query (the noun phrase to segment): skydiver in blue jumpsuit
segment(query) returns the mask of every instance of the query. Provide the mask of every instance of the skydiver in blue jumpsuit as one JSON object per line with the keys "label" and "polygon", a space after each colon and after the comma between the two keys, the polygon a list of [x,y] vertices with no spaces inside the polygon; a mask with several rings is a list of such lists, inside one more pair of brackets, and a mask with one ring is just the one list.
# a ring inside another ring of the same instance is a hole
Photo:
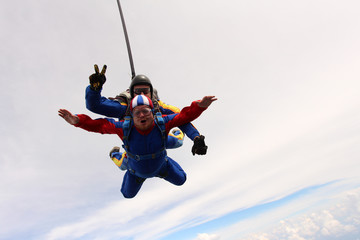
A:
{"label": "skydiver in blue jumpsuit", "polygon": [[[87,109],[95,113],[110,117],[118,118],[120,121],[124,116],[128,115],[128,111],[129,99],[131,99],[138,95],[143,94],[151,99],[154,104],[155,110],[160,112],[166,115],[180,112],[178,108],[164,103],[158,97],[156,90],[154,90],[150,79],[143,75],[137,75],[132,80],[128,92],[124,92],[115,98],[109,99],[101,96],[102,87],[106,80],[105,74],[106,70],[106,64],[100,74],[97,65],[95,65],[95,73],[89,76],[90,84],[86,89],[85,97]],[[167,141],[167,149],[181,147],[183,140],[184,132],[194,143],[192,150],[193,155],[197,154],[202,155],[206,154],[207,150],[204,139],[205,137],[199,133],[197,129],[190,123],[188,123],[178,127],[182,130],[181,131],[177,130],[169,133]],[[122,166],[126,157],[126,152],[123,153],[119,152],[120,148],[114,147],[110,153],[110,157],[117,166],[122,170],[126,169],[126,166]]]}
{"label": "skydiver in blue jumpsuit", "polygon": [[154,114],[154,107],[152,101],[147,97],[143,95],[139,95],[132,100],[130,106],[130,111],[131,115],[124,120],[118,121],[106,118],[94,120],[84,114],[74,115],[66,109],[60,109],[58,114],[70,124],[84,129],[88,131],[106,134],[117,134],[122,140],[128,155],[127,157],[128,161],[127,170],[124,176],[121,191],[125,198],[134,198],[147,178],[158,177],[162,178],[176,185],[182,185],[186,180],[186,174],[177,162],[167,156],[166,149],[166,136],[172,128],[193,121],[217,99],[213,96],[206,96],[200,101],[195,101],[188,107],[183,108],[179,114],[166,115]]}

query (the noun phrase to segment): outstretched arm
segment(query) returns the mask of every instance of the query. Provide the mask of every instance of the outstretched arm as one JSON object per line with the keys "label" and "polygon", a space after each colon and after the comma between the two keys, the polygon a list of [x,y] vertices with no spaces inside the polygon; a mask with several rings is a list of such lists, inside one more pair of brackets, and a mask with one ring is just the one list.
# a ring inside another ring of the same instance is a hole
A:
{"label": "outstretched arm", "polygon": [[70,124],[83,129],[91,132],[95,132],[103,134],[117,134],[121,139],[123,134],[122,129],[122,124],[118,122],[115,122],[115,120],[105,118],[92,120],[89,116],[83,114],[75,115],[73,114],[69,111],[65,109],[60,109],[58,112],[59,116],[61,117]]}
{"label": "outstretched arm", "polygon": [[61,109],[58,111],[58,115],[61,117],[70,124],[73,125],[75,125],[79,123],[79,117],[75,115],[74,115],[69,111],[65,109]]}
{"label": "outstretched arm", "polygon": [[183,108],[180,113],[170,119],[168,119],[167,130],[169,130],[174,127],[179,126],[192,121],[199,117],[204,110],[211,105],[211,103],[217,100],[214,96],[205,96],[202,100],[193,102],[191,106]]}
{"label": "outstretched arm", "polygon": [[[201,136],[200,135],[199,131],[190,123],[186,123],[186,124],[179,126],[180,130],[186,134],[192,141],[197,137]],[[160,109],[163,115],[169,115],[177,113],[180,113],[180,109],[176,107],[165,103],[159,100],[158,102],[160,106]]]}
{"label": "outstretched arm", "polygon": [[212,102],[216,101],[218,99],[214,97],[216,96],[204,96],[202,100],[198,102],[198,105],[203,108],[206,108],[210,106]]}
{"label": "outstretched arm", "polygon": [[[201,136],[199,132],[191,123],[188,122],[183,125],[179,126],[179,127],[190,139],[194,141],[195,139],[200,137]],[[163,103],[165,102],[159,101],[160,107],[161,107],[161,111],[164,115],[168,115],[176,113],[180,113],[180,110],[176,107]],[[206,96],[200,101],[199,102],[201,107],[207,108],[212,102],[216,100],[214,97],[215,96]]]}

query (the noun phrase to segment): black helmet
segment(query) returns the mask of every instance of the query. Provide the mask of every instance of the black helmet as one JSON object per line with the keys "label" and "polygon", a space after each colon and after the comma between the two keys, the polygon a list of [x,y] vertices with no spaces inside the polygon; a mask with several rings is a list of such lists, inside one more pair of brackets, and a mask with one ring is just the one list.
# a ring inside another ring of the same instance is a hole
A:
{"label": "black helmet", "polygon": [[152,99],[153,95],[153,87],[151,82],[149,78],[144,75],[137,75],[132,79],[130,87],[130,90],[131,98],[134,98],[134,87],[138,85],[146,85],[150,87],[151,97]]}

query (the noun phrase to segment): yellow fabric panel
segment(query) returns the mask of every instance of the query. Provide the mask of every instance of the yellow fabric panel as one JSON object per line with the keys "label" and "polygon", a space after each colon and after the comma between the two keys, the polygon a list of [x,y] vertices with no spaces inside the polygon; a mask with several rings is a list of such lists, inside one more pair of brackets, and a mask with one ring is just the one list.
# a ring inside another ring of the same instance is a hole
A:
{"label": "yellow fabric panel", "polygon": [[180,111],[180,109],[174,106],[166,104],[163,102],[159,100],[159,102],[158,100],[159,106],[163,107],[164,109],[168,109],[174,112],[175,113],[179,113]]}
{"label": "yellow fabric panel", "polygon": [[126,156],[126,152],[125,151],[122,155],[121,159],[120,160],[114,157],[111,158],[114,163],[119,167],[122,165],[123,160]]}
{"label": "yellow fabric panel", "polygon": [[172,131],[167,135],[169,135],[174,137],[180,140],[183,140],[184,136],[184,134],[181,130],[177,129],[181,132],[180,133],[179,135],[174,135],[172,132]]}

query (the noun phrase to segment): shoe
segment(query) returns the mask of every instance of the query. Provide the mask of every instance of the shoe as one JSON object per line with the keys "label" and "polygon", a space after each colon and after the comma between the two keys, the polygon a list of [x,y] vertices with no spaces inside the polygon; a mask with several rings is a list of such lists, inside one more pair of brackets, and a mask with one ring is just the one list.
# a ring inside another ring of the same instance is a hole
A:
{"label": "shoe", "polygon": [[112,158],[112,154],[116,152],[120,152],[120,147],[114,146],[116,147],[113,147],[109,154],[110,158]]}
{"label": "shoe", "polygon": [[184,137],[184,136],[183,132],[179,129],[176,128],[172,130],[169,134],[171,136],[175,137],[179,140],[182,141]]}

